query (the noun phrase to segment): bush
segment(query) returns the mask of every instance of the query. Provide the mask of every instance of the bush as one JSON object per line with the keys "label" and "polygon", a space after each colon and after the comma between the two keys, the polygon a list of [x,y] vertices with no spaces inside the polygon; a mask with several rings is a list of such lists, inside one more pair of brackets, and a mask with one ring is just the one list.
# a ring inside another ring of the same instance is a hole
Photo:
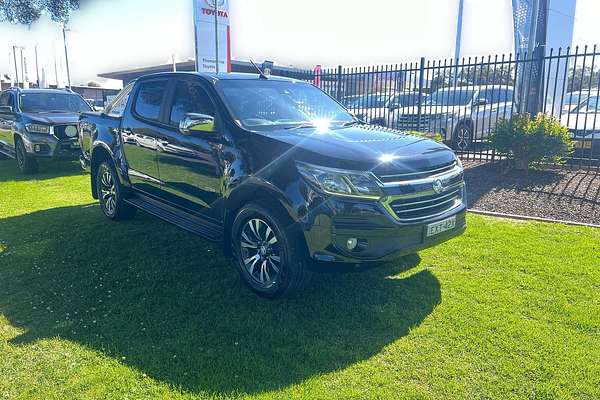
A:
{"label": "bush", "polygon": [[573,150],[573,141],[567,128],[562,126],[556,118],[543,114],[539,114],[535,117],[525,113],[516,115],[509,120],[499,121],[489,138],[491,147],[498,152],[506,155],[511,162],[512,166],[518,169],[528,169],[532,163],[543,162],[560,162],[564,156],[568,155]]}
{"label": "bush", "polygon": [[425,138],[433,140],[440,143],[443,142],[443,136],[439,133],[424,132],[416,131],[409,131],[408,134]]}

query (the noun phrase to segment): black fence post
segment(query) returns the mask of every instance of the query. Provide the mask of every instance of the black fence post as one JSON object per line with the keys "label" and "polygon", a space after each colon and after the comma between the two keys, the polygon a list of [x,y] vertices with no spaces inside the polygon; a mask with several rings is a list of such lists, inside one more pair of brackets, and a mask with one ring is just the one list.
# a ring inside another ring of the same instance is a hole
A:
{"label": "black fence post", "polygon": [[342,83],[343,71],[343,67],[340,65],[338,65],[337,72],[337,83],[336,96],[338,101],[340,101],[342,97]]}
{"label": "black fence post", "polygon": [[421,57],[420,61],[419,74],[418,98],[418,107],[417,112],[418,110],[417,121],[417,129],[420,130],[421,126],[422,106],[423,98],[424,78],[425,62],[425,58]]}

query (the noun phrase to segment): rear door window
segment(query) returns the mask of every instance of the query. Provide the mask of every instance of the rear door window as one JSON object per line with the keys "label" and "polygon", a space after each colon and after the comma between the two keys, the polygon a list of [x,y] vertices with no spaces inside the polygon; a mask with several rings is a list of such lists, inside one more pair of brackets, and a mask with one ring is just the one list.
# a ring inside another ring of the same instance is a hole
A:
{"label": "rear door window", "polygon": [[145,119],[153,121],[160,121],[161,111],[161,107],[166,91],[168,80],[155,80],[157,81],[142,82],[137,95],[134,109],[136,114]]}

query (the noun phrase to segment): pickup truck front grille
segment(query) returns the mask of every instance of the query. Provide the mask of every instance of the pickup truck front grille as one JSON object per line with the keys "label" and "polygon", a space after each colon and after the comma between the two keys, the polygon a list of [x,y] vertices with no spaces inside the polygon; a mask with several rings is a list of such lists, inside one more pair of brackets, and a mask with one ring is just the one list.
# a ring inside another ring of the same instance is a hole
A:
{"label": "pickup truck front grille", "polygon": [[403,130],[428,131],[430,126],[431,120],[431,116],[426,114],[425,115],[411,114],[403,114],[398,116],[397,128]]}
{"label": "pickup truck front grille", "polygon": [[415,221],[427,219],[443,214],[455,208],[461,204],[462,200],[462,194],[463,190],[462,184],[448,191],[438,194],[413,198],[393,200],[390,204],[391,208],[399,221]]}
{"label": "pickup truck front grille", "polygon": [[418,222],[437,217],[459,207],[464,203],[464,184],[462,167],[455,162],[444,166],[433,168],[424,172],[415,172],[378,177],[388,192],[401,194],[391,194],[383,200],[383,204],[390,214],[401,222],[411,223]]}

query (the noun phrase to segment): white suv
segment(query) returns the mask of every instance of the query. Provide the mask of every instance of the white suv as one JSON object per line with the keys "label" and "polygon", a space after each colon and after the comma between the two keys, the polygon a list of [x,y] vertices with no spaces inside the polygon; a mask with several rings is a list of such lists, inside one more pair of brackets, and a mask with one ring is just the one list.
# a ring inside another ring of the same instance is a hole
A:
{"label": "white suv", "polygon": [[445,140],[458,150],[466,150],[475,142],[486,138],[499,120],[511,118],[513,107],[513,87],[502,85],[488,85],[486,86],[466,86],[440,89],[429,95],[421,108],[420,117],[417,107],[399,108],[392,110],[390,117],[390,126],[398,129],[412,131],[421,131],[441,133]]}

